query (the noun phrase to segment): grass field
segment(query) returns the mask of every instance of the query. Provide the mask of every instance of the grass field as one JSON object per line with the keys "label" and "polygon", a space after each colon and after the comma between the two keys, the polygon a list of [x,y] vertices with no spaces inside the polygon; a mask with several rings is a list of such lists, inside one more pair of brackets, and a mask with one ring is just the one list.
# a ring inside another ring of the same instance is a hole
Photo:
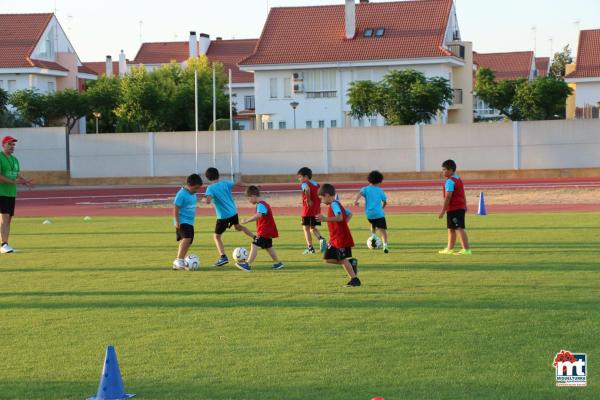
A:
{"label": "grass field", "polygon": [[[40,219],[15,219],[11,244],[22,252],[0,256],[0,399],[82,399],[96,392],[106,344],[115,344],[127,390],[143,399],[236,399],[285,400],[303,399],[344,400],[382,396],[387,399],[600,399],[600,394],[600,307],[600,214],[472,215],[467,220],[475,255],[469,258],[437,255],[446,240],[445,224],[432,215],[401,215],[389,217],[392,254],[366,251],[367,226],[362,215],[352,221],[363,286],[354,290],[341,287],[347,280],[340,267],[324,265],[319,256],[302,256],[302,235],[297,218],[278,217],[281,236],[275,244],[287,268],[272,272],[267,254],[262,252],[249,275],[230,266],[220,269],[208,267],[217,257],[210,235],[213,219],[198,219],[194,251],[204,262],[200,272],[170,271],[176,245],[169,218],[96,218],[85,223],[81,218],[54,219],[52,225],[42,225]],[[556,388],[552,359],[562,349],[588,353],[588,388]],[[231,232],[223,236],[228,250],[249,242],[240,234]]]}

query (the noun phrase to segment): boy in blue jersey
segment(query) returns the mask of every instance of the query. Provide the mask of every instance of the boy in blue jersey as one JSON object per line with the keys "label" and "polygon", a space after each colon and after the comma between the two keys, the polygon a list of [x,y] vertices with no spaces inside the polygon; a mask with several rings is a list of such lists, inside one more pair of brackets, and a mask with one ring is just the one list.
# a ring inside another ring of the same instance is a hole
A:
{"label": "boy in blue jersey", "polygon": [[177,193],[173,202],[174,206],[173,211],[174,224],[176,229],[176,238],[179,243],[177,257],[173,263],[173,270],[179,270],[187,268],[184,260],[194,238],[194,225],[197,202],[197,192],[201,187],[203,183],[201,177],[197,174],[193,174],[187,177],[186,184]]}
{"label": "boy in blue jersey", "polygon": [[376,231],[379,231],[383,241],[383,250],[385,254],[389,253],[387,230],[387,226],[384,209],[387,205],[387,198],[383,189],[379,186],[383,181],[383,175],[378,171],[372,171],[368,176],[369,186],[363,187],[357,195],[354,204],[358,207],[360,198],[364,196],[365,202],[365,213],[370,224],[372,234],[371,238],[374,249],[377,240]]}
{"label": "boy in blue jersey", "polygon": [[213,204],[215,209],[217,219],[214,234],[214,242],[221,257],[212,265],[217,266],[223,266],[229,262],[228,258],[225,253],[224,245],[222,241],[221,236],[225,231],[233,226],[237,231],[241,231],[251,238],[255,238],[250,230],[240,224],[236,206],[232,194],[232,190],[235,182],[228,180],[219,181],[219,171],[215,168],[210,167],[206,170],[205,174],[210,183],[206,190],[204,200],[206,204]]}

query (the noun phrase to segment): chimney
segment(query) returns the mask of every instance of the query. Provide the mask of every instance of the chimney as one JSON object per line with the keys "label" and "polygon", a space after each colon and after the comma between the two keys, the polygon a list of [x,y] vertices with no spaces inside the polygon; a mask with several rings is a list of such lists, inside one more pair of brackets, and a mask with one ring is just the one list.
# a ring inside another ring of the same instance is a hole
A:
{"label": "chimney", "polygon": [[355,0],[345,0],[345,29],[346,39],[354,39],[356,32],[356,7]]}
{"label": "chimney", "polygon": [[205,33],[201,33],[199,39],[200,54],[202,55],[206,55],[211,43],[210,37],[211,36]]}
{"label": "chimney", "polygon": [[369,0],[360,0],[359,3],[362,4],[368,4],[369,2]]}
{"label": "chimney", "polygon": [[127,71],[126,59],[125,54],[123,50],[122,49],[119,55],[119,76],[121,76],[121,77],[125,75]]}
{"label": "chimney", "polygon": [[113,76],[113,68],[112,57],[109,55],[107,55],[106,58],[106,69],[105,67],[106,76],[109,77]]}
{"label": "chimney", "polygon": [[195,31],[190,31],[189,42],[189,57],[192,58],[198,57],[198,43],[196,33]]}

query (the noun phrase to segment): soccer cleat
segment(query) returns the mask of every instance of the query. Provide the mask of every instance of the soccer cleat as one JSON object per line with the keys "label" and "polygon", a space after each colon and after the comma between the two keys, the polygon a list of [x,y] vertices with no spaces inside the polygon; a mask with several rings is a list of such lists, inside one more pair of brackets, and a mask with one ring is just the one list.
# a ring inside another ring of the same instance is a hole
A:
{"label": "soccer cleat", "polygon": [[279,270],[283,268],[284,268],[284,264],[281,262],[280,262],[273,264],[273,265],[272,269],[275,270]]}
{"label": "soccer cleat", "polygon": [[463,249],[458,252],[457,252],[453,254],[458,256],[461,255],[472,255],[472,253],[471,249]]}
{"label": "soccer cleat", "polygon": [[355,275],[359,274],[358,273],[358,260],[354,258],[351,258],[349,261],[349,262],[351,265]]}
{"label": "soccer cleat", "polygon": [[328,246],[327,241],[323,238],[321,238],[319,242],[320,246],[320,252],[323,253],[327,250]]}
{"label": "soccer cleat", "polygon": [[310,246],[306,248],[303,252],[304,255],[309,254],[315,254],[316,252],[313,246]]}
{"label": "soccer cleat", "polygon": [[387,244],[384,244],[383,247],[383,252],[386,254],[390,253],[389,252],[389,248]]}
{"label": "soccer cleat", "polygon": [[452,255],[454,254],[454,250],[452,249],[446,248],[444,249],[439,251],[438,254],[445,255]]}
{"label": "soccer cleat", "polygon": [[182,270],[186,268],[187,266],[184,260],[182,259],[175,259],[173,263],[173,270]]}
{"label": "soccer cleat", "polygon": [[246,262],[240,262],[242,261],[234,263],[236,264],[234,265],[239,269],[246,272],[251,272],[251,268],[249,264]]}
{"label": "soccer cleat", "polygon": [[13,253],[14,251],[15,250],[6,243],[0,247],[0,253],[4,254]]}
{"label": "soccer cleat", "polygon": [[229,262],[227,256],[221,256],[213,265],[213,266],[218,267],[225,265]]}
{"label": "soccer cleat", "polygon": [[357,287],[361,286],[361,282],[358,277],[354,277],[356,278],[353,278],[344,286],[348,288],[353,287]]}

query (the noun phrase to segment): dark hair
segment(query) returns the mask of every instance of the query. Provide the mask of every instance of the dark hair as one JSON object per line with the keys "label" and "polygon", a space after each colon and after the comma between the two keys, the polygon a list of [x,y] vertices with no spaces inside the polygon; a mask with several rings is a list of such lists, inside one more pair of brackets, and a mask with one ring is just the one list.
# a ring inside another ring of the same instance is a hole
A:
{"label": "dark hair", "polygon": [[257,186],[253,186],[253,185],[246,188],[245,194],[247,197],[254,196],[260,197],[260,190]]}
{"label": "dark hair", "polygon": [[382,183],[384,178],[383,175],[383,174],[376,170],[375,170],[371,172],[370,172],[367,178],[368,182],[372,184],[378,184]]}
{"label": "dark hair", "polygon": [[448,170],[456,171],[457,167],[455,161],[451,160],[446,160],[446,161],[442,163],[442,167]]}
{"label": "dark hair", "polygon": [[327,194],[331,196],[335,196],[336,192],[336,190],[334,186],[330,184],[324,184],[319,188],[318,193],[318,195],[321,196]]}
{"label": "dark hair", "polygon": [[219,173],[218,169],[214,168],[215,167],[211,167],[207,169],[205,173],[206,176],[209,181],[214,181],[219,179]]}
{"label": "dark hair", "polygon": [[299,169],[297,175],[305,176],[309,178],[310,179],[312,179],[312,171],[310,168],[306,167],[303,167]]}
{"label": "dark hair", "polygon": [[203,182],[201,177],[200,176],[200,175],[194,173],[188,176],[186,181],[187,185],[192,186],[202,186]]}

